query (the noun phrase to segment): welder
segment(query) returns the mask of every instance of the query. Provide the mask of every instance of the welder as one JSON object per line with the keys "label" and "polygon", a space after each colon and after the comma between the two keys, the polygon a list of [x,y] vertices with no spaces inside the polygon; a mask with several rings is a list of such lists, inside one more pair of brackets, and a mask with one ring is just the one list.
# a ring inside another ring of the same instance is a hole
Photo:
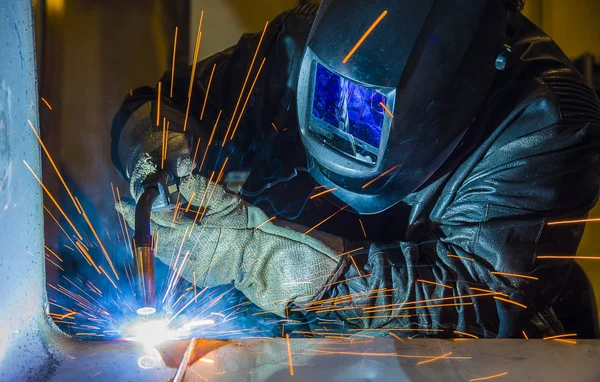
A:
{"label": "welder", "polygon": [[[113,163],[129,183],[134,200],[140,197],[146,177],[165,167],[178,191],[172,198],[177,210],[152,212],[152,231],[159,233],[157,258],[174,267],[185,261],[181,276],[201,287],[232,283],[255,305],[284,317],[291,311],[308,312],[342,324],[346,330],[372,329],[375,335],[402,328],[400,333],[427,336],[455,336],[457,332],[483,337],[520,337],[561,333],[565,329],[552,308],[565,287],[573,263],[565,257],[575,255],[584,224],[547,224],[584,218],[596,202],[599,189],[600,103],[557,45],[522,14],[523,0],[324,0],[321,5],[306,5],[279,15],[262,33],[243,35],[237,45],[185,69],[165,73],[157,87],[140,87],[127,96],[112,125]],[[135,201],[126,201],[119,209],[133,226]],[[544,259],[542,255],[556,255],[559,259]]]}

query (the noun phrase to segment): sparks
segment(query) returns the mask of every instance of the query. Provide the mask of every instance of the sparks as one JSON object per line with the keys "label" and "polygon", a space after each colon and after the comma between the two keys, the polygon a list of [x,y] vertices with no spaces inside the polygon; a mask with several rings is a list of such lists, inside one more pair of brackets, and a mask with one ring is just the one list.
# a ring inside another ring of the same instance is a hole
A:
{"label": "sparks", "polygon": [[416,364],[419,365],[436,361],[436,360],[443,359],[451,355],[452,353],[453,352],[449,352],[445,354],[438,357],[427,360],[421,361]]}
{"label": "sparks", "polygon": [[309,233],[327,221],[332,218],[339,213],[346,209],[349,205],[345,205],[328,217],[324,219],[320,222],[311,228],[304,232],[305,235]]}
{"label": "sparks", "polygon": [[359,218],[358,220],[362,230],[364,237],[366,238],[367,236],[362,220]]}
{"label": "sparks", "polygon": [[494,299],[509,303],[516,305],[525,309],[527,309],[527,306],[525,305],[514,301],[506,298],[495,296],[494,295]]}
{"label": "sparks", "polygon": [[269,23],[266,22],[253,57],[249,68],[239,95],[236,105],[232,114],[231,119],[225,134],[223,142],[226,141],[234,120],[243,95],[254,64],[262,43],[265,34]]}
{"label": "sparks", "polygon": [[178,27],[177,25],[175,29],[174,42],[172,58],[171,82],[169,97],[172,98],[173,96],[174,76],[175,65],[176,59],[176,51],[177,43],[178,31]]}
{"label": "sparks", "polygon": [[447,256],[452,258],[456,258],[465,260],[470,261],[476,261],[473,258],[465,257],[452,254],[448,254]]}
{"label": "sparks", "polygon": [[204,113],[208,98],[212,82],[213,77],[216,67],[216,63],[214,63],[212,69],[211,74],[209,78],[209,80],[206,91],[202,109],[201,111],[200,120],[203,120]]}
{"label": "sparks", "polygon": [[508,374],[508,372],[504,372],[502,373],[485,377],[475,378],[469,380],[469,382],[482,381],[504,376]]}
{"label": "sparks", "polygon": [[264,222],[260,224],[256,227],[255,226],[254,231],[258,230],[259,228],[268,223],[272,221],[277,217],[275,216],[274,216],[270,218]]}
{"label": "sparks", "polygon": [[382,106],[382,107],[387,114],[388,114],[393,120],[394,116],[388,108],[381,102],[379,102],[379,105]]}
{"label": "sparks", "polygon": [[454,333],[461,335],[467,336],[473,338],[478,339],[479,337],[475,335],[460,331],[454,330]]}
{"label": "sparks", "polygon": [[161,98],[162,86],[162,82],[159,81],[158,83],[157,98],[157,109],[156,122],[156,126],[160,126],[160,116]]}
{"label": "sparks", "polygon": [[403,164],[398,164],[387,170],[382,173],[363,185],[361,188],[364,189],[371,185],[372,184],[386,175],[400,167]]}
{"label": "sparks", "polygon": [[557,225],[570,224],[574,224],[590,222],[599,222],[600,218],[589,218],[585,219],[569,220],[560,221],[548,222],[547,224],[548,226]]}
{"label": "sparks", "polygon": [[61,214],[65,219],[80,239],[81,240],[83,240],[83,238],[74,225],[59,205],[55,198],[54,198],[50,192],[35,173],[26,161],[22,161],[32,174],[43,189],[48,197],[50,198]]}
{"label": "sparks", "polygon": [[240,122],[245,112],[246,107],[249,100],[252,94],[253,90],[262,70],[264,64],[267,58],[263,58],[263,59],[256,75],[248,93],[246,99],[240,112],[236,123],[230,138],[232,141],[234,137]]}
{"label": "sparks", "polygon": [[200,172],[201,171],[206,158],[208,152],[211,146],[214,135],[221,116],[222,114],[222,110],[220,110],[217,118],[213,127],[209,140],[198,171]]}
{"label": "sparks", "polygon": [[419,282],[434,285],[440,286],[445,288],[452,289],[452,287],[444,284],[439,283],[426,280],[418,279],[415,281]]}
{"label": "sparks", "polygon": [[45,104],[48,108],[50,110],[52,110],[52,108],[50,104],[48,102],[44,97],[41,97],[41,99]]}
{"label": "sparks", "polygon": [[346,64],[347,62],[357,50],[369,35],[382,20],[387,14],[389,12],[385,9],[382,13],[375,21],[367,30],[358,41],[347,55],[343,60],[343,64]]}
{"label": "sparks", "polygon": [[563,334],[551,336],[541,338],[544,340],[551,340],[560,338],[571,337],[576,337],[577,335],[576,333],[573,333],[569,334]]}
{"label": "sparks", "polygon": [[292,377],[294,374],[293,364],[292,359],[291,347],[290,343],[289,334],[286,334],[287,352],[288,356],[289,368],[289,372]]}
{"label": "sparks", "polygon": [[202,11],[200,17],[195,46],[194,55],[188,91],[188,97],[185,117],[184,122],[184,133],[187,129],[187,125],[189,114],[189,112],[192,95],[193,86],[195,78],[195,72],[197,64],[199,50],[201,41],[202,33],[201,29],[202,25],[204,11]]}
{"label": "sparks", "polygon": [[271,124],[275,131],[278,133],[278,130],[276,125],[272,122]]}
{"label": "sparks", "polygon": [[328,189],[324,191],[318,193],[311,196],[310,197],[311,200],[318,197],[323,195],[337,190],[339,188],[335,187],[334,188]]}
{"label": "sparks", "polygon": [[491,272],[491,274],[495,275],[499,275],[511,277],[526,278],[524,279],[538,280],[538,277],[529,276],[525,275],[509,273],[501,272]]}

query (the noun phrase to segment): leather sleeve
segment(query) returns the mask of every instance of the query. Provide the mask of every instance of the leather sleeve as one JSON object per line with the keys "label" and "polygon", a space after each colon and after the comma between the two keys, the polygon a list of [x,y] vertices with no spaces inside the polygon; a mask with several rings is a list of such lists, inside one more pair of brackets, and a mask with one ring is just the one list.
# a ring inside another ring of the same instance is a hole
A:
{"label": "leather sleeve", "polygon": [[427,230],[432,234],[418,242],[402,242],[385,245],[372,244],[365,252],[354,252],[342,278],[330,284],[328,293],[310,308],[322,317],[342,319],[351,330],[373,329],[385,332],[396,329],[412,335],[457,336],[456,330],[483,337],[510,337],[519,335],[531,316],[551,305],[562,287],[569,270],[568,260],[537,259],[542,255],[574,255],[583,231],[583,224],[548,225],[549,222],[585,217],[596,202],[599,189],[600,111],[597,98],[587,86],[568,69],[547,72],[528,85],[533,88],[492,134],[451,176],[429,216]]}

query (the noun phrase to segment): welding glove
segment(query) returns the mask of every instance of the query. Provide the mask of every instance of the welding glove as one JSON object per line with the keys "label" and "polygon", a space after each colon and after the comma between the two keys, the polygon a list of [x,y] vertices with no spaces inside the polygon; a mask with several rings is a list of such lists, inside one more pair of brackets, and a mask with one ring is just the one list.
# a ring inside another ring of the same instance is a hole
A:
{"label": "welding glove", "polygon": [[[194,167],[188,140],[185,134],[176,131],[176,126],[181,126],[183,117],[181,113],[173,112],[169,114],[168,123],[161,121],[157,124],[152,112],[152,102],[148,101],[139,107],[135,111],[128,119],[121,132],[118,140],[117,155],[113,160],[118,162],[123,171],[123,175],[130,185],[130,193],[136,201],[144,191],[142,184],[147,176],[157,171],[158,167],[166,169],[172,177],[181,177],[188,176]],[[170,109],[163,105],[163,116]],[[163,149],[166,153],[163,159]],[[189,120],[192,126],[193,121]]]}
{"label": "welding glove", "polygon": [[[156,241],[157,257],[189,282],[196,281],[198,286],[214,286],[233,282],[236,288],[245,294],[247,298],[261,308],[285,317],[285,308],[289,302],[302,303],[317,298],[337,275],[340,265],[338,254],[344,251],[344,239],[315,231],[305,235],[306,228],[290,223],[271,220],[258,208],[244,201],[238,196],[227,192],[221,185],[211,182],[198,174],[181,179],[180,194],[192,207],[187,213],[184,209],[180,218],[172,212],[152,212],[152,228]],[[135,206],[131,200],[116,206],[130,226],[134,226]]]}

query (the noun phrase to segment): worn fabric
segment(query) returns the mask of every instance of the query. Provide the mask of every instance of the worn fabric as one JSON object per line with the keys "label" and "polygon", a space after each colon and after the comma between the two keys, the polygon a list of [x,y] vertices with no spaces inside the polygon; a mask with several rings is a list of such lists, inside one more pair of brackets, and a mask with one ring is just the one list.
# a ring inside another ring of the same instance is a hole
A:
{"label": "worn fabric", "polygon": [[[298,133],[294,98],[298,67],[316,8],[309,5],[283,14],[269,25],[258,56],[267,58],[235,137],[220,148],[261,34],[244,35],[237,45],[197,64],[190,113],[199,119],[213,68],[214,72],[202,124],[205,128],[200,152],[205,149],[216,116],[223,110],[202,173],[209,174],[228,156],[228,170],[251,169],[251,174],[240,195],[266,213],[309,227],[319,223],[319,229],[347,240],[356,251],[342,257],[347,260],[337,280],[326,284],[318,300],[310,302],[309,309],[324,318],[339,320],[349,330],[374,329],[373,333],[385,333],[396,328],[406,335],[437,336],[455,335],[455,330],[486,337],[518,337],[538,313],[548,311],[563,288],[571,266],[568,260],[544,260],[537,257],[544,254],[575,255],[584,224],[546,225],[552,221],[584,217],[596,202],[599,188],[600,108],[596,97],[553,41],[519,13],[512,19],[510,28],[512,55],[505,71],[499,72],[485,104],[458,149],[440,170],[432,176],[431,181],[394,208],[374,216],[358,216],[330,195],[308,198],[322,190],[306,174],[307,161]],[[191,69],[176,71],[173,103],[185,107]],[[308,273],[295,281],[311,280]],[[293,264],[305,269],[310,263]],[[169,71],[162,81],[171,81]],[[306,304],[295,309],[307,310]]]}

